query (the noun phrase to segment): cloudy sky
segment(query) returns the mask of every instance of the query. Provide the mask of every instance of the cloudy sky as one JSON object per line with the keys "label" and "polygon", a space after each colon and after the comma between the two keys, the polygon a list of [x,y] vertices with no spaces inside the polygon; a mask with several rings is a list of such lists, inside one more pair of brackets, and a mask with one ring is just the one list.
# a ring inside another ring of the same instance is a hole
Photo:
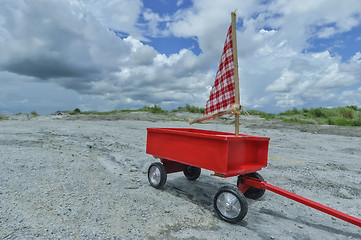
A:
{"label": "cloudy sky", "polygon": [[230,12],[237,9],[237,29],[241,100],[246,109],[257,109],[269,112],[277,112],[292,108],[329,107],[351,105],[361,106],[361,0],[307,0],[301,1],[277,0],[273,1],[239,0],[20,0],[0,0],[0,113],[12,113],[36,111],[41,114],[73,109],[105,111],[117,109],[135,109],[156,104],[166,109],[173,109],[186,104],[204,107],[213,84],[230,19]]}

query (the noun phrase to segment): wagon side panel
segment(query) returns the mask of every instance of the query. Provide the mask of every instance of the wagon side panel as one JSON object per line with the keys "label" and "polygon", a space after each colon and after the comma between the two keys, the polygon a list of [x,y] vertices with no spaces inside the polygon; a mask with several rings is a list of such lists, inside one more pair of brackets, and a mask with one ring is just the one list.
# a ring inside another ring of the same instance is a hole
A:
{"label": "wagon side panel", "polygon": [[147,138],[147,145],[146,152],[154,156],[202,168],[217,172],[225,172],[227,168],[227,142],[224,140],[200,137],[188,136],[186,135],[170,133],[154,131],[148,131]]}
{"label": "wagon side panel", "polygon": [[238,172],[239,175],[257,171],[263,167],[267,167],[268,149],[269,138],[241,138],[234,141],[230,141],[229,146],[229,150],[227,168],[227,172],[230,173],[234,172]]}

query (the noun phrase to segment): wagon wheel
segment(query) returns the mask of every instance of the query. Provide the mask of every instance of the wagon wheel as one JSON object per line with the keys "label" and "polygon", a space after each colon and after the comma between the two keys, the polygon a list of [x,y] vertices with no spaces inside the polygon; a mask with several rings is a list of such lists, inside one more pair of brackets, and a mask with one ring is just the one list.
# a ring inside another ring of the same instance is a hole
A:
{"label": "wagon wheel", "polygon": [[167,179],[167,174],[163,164],[159,163],[160,162],[156,162],[151,164],[148,170],[148,180],[151,186],[158,189],[164,186],[165,183]]}
{"label": "wagon wheel", "polygon": [[[244,191],[244,196],[248,198],[253,199],[255,200],[260,198],[264,195],[265,191],[265,189],[259,189],[254,187],[250,187],[245,193]],[[251,177],[264,181],[263,177],[259,174],[259,173],[256,172],[247,174],[245,175]],[[237,182],[237,186],[238,186],[240,182],[240,177],[242,176],[239,176]]]}
{"label": "wagon wheel", "polygon": [[221,187],[215,196],[213,201],[215,210],[219,217],[224,220],[231,223],[236,223],[242,220],[246,216],[248,209],[248,204],[246,199],[243,195],[237,188],[229,186]]}
{"label": "wagon wheel", "polygon": [[193,181],[199,178],[200,174],[201,174],[201,170],[200,168],[188,165],[184,165],[186,166],[184,167],[183,172],[185,176],[188,180],[192,180]]}

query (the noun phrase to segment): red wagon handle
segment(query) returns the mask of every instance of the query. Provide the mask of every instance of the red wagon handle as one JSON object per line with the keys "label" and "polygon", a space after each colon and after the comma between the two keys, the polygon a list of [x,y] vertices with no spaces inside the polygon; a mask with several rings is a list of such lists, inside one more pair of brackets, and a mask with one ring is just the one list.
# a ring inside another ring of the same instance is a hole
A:
{"label": "red wagon handle", "polygon": [[355,225],[361,228],[361,219],[354,217],[336,210],[321,204],[311,200],[290,192],[272,185],[267,183],[267,182],[262,180],[246,176],[240,178],[240,183],[238,187],[240,191],[244,192],[250,187],[261,189],[266,189],[283,196],[313,208],[333,216]]}

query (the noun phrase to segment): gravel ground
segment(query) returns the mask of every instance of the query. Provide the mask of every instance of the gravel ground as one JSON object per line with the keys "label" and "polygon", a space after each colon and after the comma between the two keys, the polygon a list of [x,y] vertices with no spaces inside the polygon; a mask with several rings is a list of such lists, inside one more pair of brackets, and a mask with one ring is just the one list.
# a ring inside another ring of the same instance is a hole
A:
{"label": "gravel ground", "polygon": [[[174,120],[174,116],[162,116],[137,113],[117,116],[88,116],[84,117],[64,116],[42,116],[34,117],[12,116],[0,122],[0,239],[242,239],[361,239],[361,228],[312,209],[268,191],[260,200],[248,200],[249,208],[247,216],[239,224],[229,224],[217,218],[212,205],[213,197],[219,187],[227,184],[236,185],[236,178],[220,178],[212,176],[212,172],[203,170],[200,178],[193,182],[186,180],[182,173],[170,174],[166,184],[162,190],[153,189],[148,183],[147,170],[151,162],[157,161],[145,153],[146,127],[189,127],[185,121],[162,121],[166,118]],[[260,171],[267,182],[349,214],[361,219],[361,128],[347,128],[324,126],[292,125],[274,121],[266,121],[254,117],[241,120],[241,133],[270,137],[268,166]],[[222,121],[205,124],[194,124],[193,128],[233,132],[233,126]],[[181,119],[185,116],[176,115]]]}

